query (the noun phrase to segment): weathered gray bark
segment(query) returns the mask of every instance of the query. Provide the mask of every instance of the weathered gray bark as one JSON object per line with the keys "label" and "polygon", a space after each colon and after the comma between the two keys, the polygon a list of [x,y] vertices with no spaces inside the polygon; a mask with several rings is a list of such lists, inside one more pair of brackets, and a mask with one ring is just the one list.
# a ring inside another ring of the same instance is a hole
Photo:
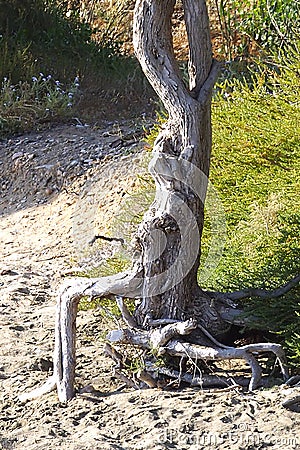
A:
{"label": "weathered gray bark", "polygon": [[169,0],[162,2],[158,0],[149,1],[139,0],[136,4],[133,41],[136,54],[147,77],[168,111],[169,118],[164,128],[155,141],[150,169],[156,184],[156,198],[140,227],[137,238],[140,245],[143,277],[143,294],[141,303],[134,314],[138,323],[145,326],[149,320],[167,317],[182,320],[195,315],[202,324],[215,334],[223,331],[224,323],[206,295],[202,292],[197,283],[197,273],[199,265],[202,233],[204,218],[204,206],[209,172],[211,148],[211,122],[210,115],[212,90],[217,72],[217,65],[212,59],[212,55],[208,16],[204,0],[184,0],[183,4],[190,49],[189,68],[189,86],[185,85],[175,60],[173,51],[171,22],[175,1]]}
{"label": "weathered gray bark", "polygon": [[79,301],[83,297],[95,298],[108,297],[113,294],[117,296],[122,295],[130,297],[140,296],[141,290],[141,280],[134,271],[129,273],[122,273],[112,276],[93,279],[94,278],[74,278],[65,282],[58,293],[57,300],[55,328],[55,344],[53,360],[54,362],[54,374],[42,387],[36,389],[31,392],[20,395],[19,400],[24,401],[31,400],[55,389],[57,389],[59,400],[65,402],[74,396],[74,387],[76,356],[76,319]]}

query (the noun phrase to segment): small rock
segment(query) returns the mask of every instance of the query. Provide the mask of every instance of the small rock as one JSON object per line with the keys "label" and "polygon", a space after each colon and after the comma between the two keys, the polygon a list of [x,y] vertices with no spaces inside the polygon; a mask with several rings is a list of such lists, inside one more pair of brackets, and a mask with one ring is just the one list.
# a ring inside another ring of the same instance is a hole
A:
{"label": "small rock", "polygon": [[47,187],[45,191],[45,194],[49,196],[55,191],[52,189],[53,188]]}

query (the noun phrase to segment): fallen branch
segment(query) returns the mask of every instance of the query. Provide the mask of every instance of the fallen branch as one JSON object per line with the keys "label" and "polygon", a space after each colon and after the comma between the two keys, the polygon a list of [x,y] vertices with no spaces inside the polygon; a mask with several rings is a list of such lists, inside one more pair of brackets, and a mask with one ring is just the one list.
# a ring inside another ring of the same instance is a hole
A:
{"label": "fallen branch", "polygon": [[259,385],[262,373],[259,363],[254,355],[261,353],[270,352],[274,353],[278,360],[284,378],[288,379],[289,376],[285,361],[285,356],[281,345],[271,343],[251,344],[238,348],[223,346],[214,346],[208,347],[190,343],[183,342],[173,339],[175,336],[188,334],[198,326],[193,320],[183,322],[178,322],[174,324],[170,324],[158,330],[146,331],[138,330],[116,330],[109,333],[107,337],[111,342],[137,345],[144,348],[156,350],[157,354],[161,355],[165,353],[171,356],[187,357],[193,360],[202,360],[206,361],[219,360],[242,359],[251,367],[252,375],[249,384],[249,390],[252,391]]}
{"label": "fallen branch", "polygon": [[[180,372],[175,370],[170,369],[166,367],[158,367],[153,364],[147,364],[147,369],[150,373],[154,373],[157,375],[162,374],[178,380],[189,384],[192,386],[198,386],[202,388],[207,388],[216,387],[222,388],[222,392],[229,390],[236,389],[240,389],[249,385],[249,381],[247,378],[240,376],[232,377],[220,375],[210,375],[202,374],[198,376]],[[266,379],[261,379],[259,383],[260,387],[268,384]]]}
{"label": "fallen branch", "polygon": [[190,319],[184,322],[178,322],[164,326],[164,327],[158,330],[151,331],[149,338],[150,344],[153,349],[158,349],[162,347],[175,336],[181,335],[185,335],[189,334],[193,330],[197,328],[197,323],[194,319]]}
{"label": "fallen branch", "polygon": [[178,380],[178,382],[183,381],[193,386],[200,386],[201,388],[216,387],[223,387],[232,389],[236,388],[240,388],[243,386],[247,386],[248,382],[249,381],[242,377],[236,377],[233,381],[231,377],[212,375],[206,375],[202,374],[198,376],[180,372],[175,370],[170,369],[166,367],[158,367],[150,363],[146,365],[148,371],[157,375],[162,374]]}

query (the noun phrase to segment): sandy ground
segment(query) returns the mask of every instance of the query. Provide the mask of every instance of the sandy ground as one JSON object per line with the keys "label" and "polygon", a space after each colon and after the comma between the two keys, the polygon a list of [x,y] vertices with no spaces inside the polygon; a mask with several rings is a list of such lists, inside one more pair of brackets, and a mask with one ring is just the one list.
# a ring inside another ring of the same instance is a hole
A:
{"label": "sandy ground", "polygon": [[0,310],[0,449],[83,449],[151,449],[263,449],[300,449],[300,412],[285,409],[282,405],[283,398],[300,393],[300,388],[290,389],[283,385],[250,393],[237,390],[203,390],[199,388],[185,388],[175,391],[155,390],[131,391],[113,376],[112,362],[103,355],[104,336],[111,324],[99,309],[79,312],[78,321],[78,340],[76,381],[79,394],[67,405],[59,404],[55,392],[23,405],[18,400],[18,395],[42,383],[51,374],[55,309],[55,293],[64,276],[77,266],[84,270],[88,264],[100,264],[104,257],[118,250],[117,243],[112,247],[91,247],[89,243],[95,234],[106,234],[129,196],[135,191],[139,182],[137,176],[145,171],[145,153],[139,143],[142,132],[132,123],[108,123],[97,129],[84,126],[63,126],[39,133],[34,133],[0,142],[1,179],[0,220],[0,285],[1,289]]}

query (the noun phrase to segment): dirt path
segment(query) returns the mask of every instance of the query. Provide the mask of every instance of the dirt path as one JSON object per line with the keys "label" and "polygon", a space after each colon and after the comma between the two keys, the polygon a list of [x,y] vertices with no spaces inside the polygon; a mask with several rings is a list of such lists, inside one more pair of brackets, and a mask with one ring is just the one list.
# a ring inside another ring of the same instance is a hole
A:
{"label": "dirt path", "polygon": [[110,224],[119,213],[126,198],[136,191],[138,180],[136,174],[145,172],[145,155],[139,142],[143,131],[132,123],[109,123],[98,129],[84,126],[63,126],[39,133],[32,133],[0,143],[1,178],[0,221],[0,285],[1,289],[0,312],[0,449],[83,449],[179,449],[258,449],[262,448],[283,449],[300,449],[300,413],[285,410],[280,403],[288,390],[283,386],[248,394],[233,390],[223,391],[188,389],[177,392],[155,390],[143,391],[117,391],[122,384],[112,377],[112,362],[103,356],[102,349],[105,332],[110,325],[98,309],[80,313],[78,320],[77,384],[80,394],[66,406],[58,403],[55,393],[22,405],[17,399],[18,395],[45,380],[52,369],[52,359],[55,306],[55,292],[65,274],[75,267],[85,268],[89,263],[100,264],[103,259],[118,249],[118,245],[102,247],[89,245],[94,235],[108,233]]}

